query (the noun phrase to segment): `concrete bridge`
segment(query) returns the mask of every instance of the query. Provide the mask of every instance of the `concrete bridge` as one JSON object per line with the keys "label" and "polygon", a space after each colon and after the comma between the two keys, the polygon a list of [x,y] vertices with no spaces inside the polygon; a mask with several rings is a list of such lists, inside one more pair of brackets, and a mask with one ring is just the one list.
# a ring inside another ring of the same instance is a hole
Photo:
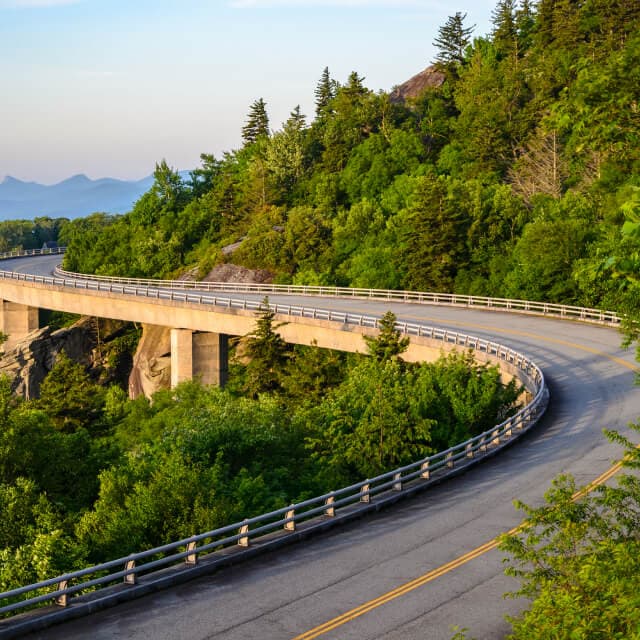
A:
{"label": "concrete bridge", "polygon": [[[366,351],[362,335],[376,335],[376,321],[385,305],[384,300],[371,310],[371,315],[349,312],[354,302],[340,297],[339,292],[353,294],[353,289],[336,289],[331,308],[322,313],[317,307],[318,298],[305,293],[315,291],[312,287],[245,285],[246,294],[240,285],[82,276],[59,270],[60,254],[53,254],[4,260],[0,265],[5,272],[26,274],[24,279],[12,277],[2,279],[0,306],[0,330],[9,336],[6,349],[38,328],[39,308],[167,327],[171,329],[171,386],[196,377],[204,384],[224,385],[228,369],[228,337],[246,335],[255,329],[256,311],[263,296],[269,295],[274,302],[273,308],[279,312],[276,321],[283,324],[278,331],[286,342],[352,352]],[[461,347],[426,335],[414,335],[403,358],[410,362],[437,360],[442,354]],[[511,379],[514,373],[509,364],[488,354],[476,354],[478,359],[495,362],[501,367],[505,382]],[[607,316],[598,321],[610,323],[614,318]],[[361,290],[372,297],[374,290]]]}
{"label": "concrete bridge", "polygon": [[[502,638],[508,628],[501,616],[516,613],[524,603],[501,598],[503,593],[516,585],[502,574],[501,555],[496,549],[495,537],[517,525],[522,517],[510,505],[514,498],[536,505],[557,473],[572,473],[580,483],[606,479],[620,451],[602,436],[603,426],[629,434],[626,425],[640,414],[640,396],[633,384],[636,367],[632,353],[621,350],[618,332],[604,326],[616,320],[608,314],[551,305],[447,296],[395,295],[361,291],[356,298],[330,290],[312,293],[329,295],[320,301],[297,290],[296,297],[275,288],[269,295],[287,321],[290,341],[306,341],[297,325],[308,325],[326,347],[333,340],[362,344],[360,335],[371,320],[390,309],[409,332],[428,323],[449,348],[474,344],[459,344],[459,331],[474,335],[478,344],[495,340],[529,356],[543,368],[554,399],[545,418],[520,444],[417,498],[324,535],[195,582],[29,636],[50,640],[76,638],[218,638],[229,640],[252,638],[309,640],[313,638],[413,640],[452,638],[451,625],[469,627],[474,638]],[[46,306],[96,315],[98,307],[107,315],[131,313],[133,299],[142,297],[143,282],[112,284],[98,280],[79,282],[75,294],[38,279],[51,274],[51,265],[24,259],[7,264],[15,273],[0,283],[3,299],[25,307]],[[179,331],[243,334],[252,329],[253,313],[248,307],[258,304],[265,291],[224,291],[175,290],[168,284],[156,287],[162,310],[155,322]],[[225,298],[235,301],[211,315],[225,315],[227,324],[202,324],[187,319],[213,297],[219,302]],[[425,350],[415,358],[435,353],[432,335],[422,333],[413,341]],[[7,308],[8,321],[19,317],[18,330],[30,312]],[[491,352],[508,367],[517,366],[506,353]],[[603,323],[599,325],[563,321],[568,317]]]}

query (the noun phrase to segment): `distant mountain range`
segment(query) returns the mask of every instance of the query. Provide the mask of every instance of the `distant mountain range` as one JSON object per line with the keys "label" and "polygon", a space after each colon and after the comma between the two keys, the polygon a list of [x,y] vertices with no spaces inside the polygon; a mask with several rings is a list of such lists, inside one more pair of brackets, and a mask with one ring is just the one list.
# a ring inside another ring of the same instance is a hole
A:
{"label": "distant mountain range", "polygon": [[26,182],[7,176],[0,184],[0,219],[30,219],[41,216],[76,218],[85,216],[94,212],[123,213],[130,211],[135,201],[153,185],[154,179],[150,176],[138,181],[127,181],[110,178],[91,180],[85,175],[80,174],[53,185],[44,185],[34,182]]}

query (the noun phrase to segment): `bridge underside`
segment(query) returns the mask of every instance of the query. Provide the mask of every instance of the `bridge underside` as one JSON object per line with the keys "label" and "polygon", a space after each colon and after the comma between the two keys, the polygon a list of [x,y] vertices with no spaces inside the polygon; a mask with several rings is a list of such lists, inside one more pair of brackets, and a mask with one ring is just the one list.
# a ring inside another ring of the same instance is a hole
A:
{"label": "bridge underside", "polygon": [[[245,335],[255,330],[255,312],[249,310],[208,307],[189,302],[161,300],[143,297],[138,298],[107,291],[68,290],[63,287],[31,282],[29,288],[18,282],[4,281],[2,285],[3,303],[0,313],[0,329],[10,336],[10,343],[19,340],[38,327],[38,308],[42,308],[168,327],[172,328],[171,343],[172,387],[184,380],[199,378],[203,384],[225,385],[228,367],[228,337]],[[333,321],[287,316],[276,316],[276,322],[281,323],[279,331],[284,340],[291,344],[314,345],[319,347],[351,352],[366,352],[366,347],[362,335],[377,335],[377,330]],[[435,361],[445,353],[458,350],[462,347],[425,337],[412,337],[409,347],[403,358],[408,361]],[[518,376],[517,368],[486,354],[477,351],[473,354],[477,360],[490,362],[500,366],[504,383]]]}

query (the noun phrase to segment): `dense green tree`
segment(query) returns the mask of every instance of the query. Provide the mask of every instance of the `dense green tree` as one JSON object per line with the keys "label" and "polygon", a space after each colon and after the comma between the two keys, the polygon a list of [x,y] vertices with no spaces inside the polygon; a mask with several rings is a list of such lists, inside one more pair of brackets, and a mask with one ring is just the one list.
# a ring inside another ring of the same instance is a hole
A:
{"label": "dense green tree", "polygon": [[467,13],[456,12],[455,15],[449,17],[444,25],[439,28],[437,37],[432,44],[437,48],[436,62],[448,69],[454,69],[465,62],[466,50],[471,41],[471,36],[476,26],[464,27],[464,23]]}
{"label": "dense green tree", "polygon": [[500,55],[508,55],[512,53],[518,54],[518,34],[516,10],[517,10],[516,0],[499,0],[496,6],[492,12],[492,21],[493,25],[492,38],[494,46]]}
{"label": "dense green tree", "polygon": [[419,290],[451,291],[457,271],[465,265],[467,258],[467,251],[465,239],[468,218],[453,199],[449,196],[447,179],[427,174],[419,182],[414,195],[413,202],[406,215],[404,260],[407,265],[410,285]]}
{"label": "dense green tree", "polygon": [[242,129],[242,137],[246,145],[257,142],[259,139],[268,137],[270,132],[269,129],[269,120],[264,100],[259,97],[251,106],[247,118],[246,123]]}
{"label": "dense green tree", "polygon": [[104,389],[99,385],[92,382],[82,365],[70,359],[65,352],[61,351],[57,356],[54,365],[41,385],[38,405],[45,410],[59,429],[65,432],[72,432],[81,427],[94,426],[98,424],[104,408]]}
{"label": "dense green tree", "polygon": [[400,332],[396,326],[396,316],[391,311],[387,311],[378,322],[379,334],[376,336],[363,336],[369,353],[371,355],[379,361],[398,359],[401,354],[408,349],[410,341],[408,336],[402,337]]}
{"label": "dense green tree", "polygon": [[[578,491],[572,477],[560,476],[545,496],[547,503],[540,507],[532,507],[517,502],[528,518],[515,534],[502,537],[501,548],[509,554],[508,573],[521,579],[521,587],[516,594],[534,599],[532,605],[522,616],[512,619],[513,629],[512,640],[535,638],[578,639],[638,638],[640,597],[637,590],[638,554],[640,547],[638,520],[640,509],[640,482],[635,474],[625,474],[618,481],[617,486],[602,486],[589,495],[583,490]],[[631,442],[614,434],[609,434],[627,448],[623,464],[632,470],[638,468],[638,450]]]}
{"label": "dense green tree", "polygon": [[257,317],[255,330],[243,340],[243,355],[248,361],[246,368],[245,392],[251,397],[256,398],[261,393],[278,391],[281,387],[281,377],[283,373],[283,368],[288,358],[288,349],[286,343],[276,331],[282,324],[275,324],[276,313],[270,307],[268,297],[262,301]]}
{"label": "dense green tree", "polygon": [[316,433],[310,437],[309,444],[317,456],[321,456],[328,461],[327,482],[331,485],[376,475],[428,453],[429,449],[431,420],[423,413],[415,395],[409,392],[413,379],[413,373],[404,371],[399,361],[388,359],[379,362],[376,358],[369,358],[351,370],[345,382],[337,389],[316,409],[311,410],[308,418],[316,427]]}
{"label": "dense green tree", "polygon": [[314,92],[315,97],[316,115],[321,117],[329,107],[332,100],[335,96],[336,90],[336,83],[331,79],[328,67],[325,67]]}
{"label": "dense green tree", "polygon": [[283,190],[286,198],[290,191],[303,176],[307,164],[305,143],[306,139],[305,131],[306,127],[306,119],[298,105],[291,113],[282,130],[273,134],[269,140],[266,150],[266,162],[268,170],[275,180],[279,189]]}

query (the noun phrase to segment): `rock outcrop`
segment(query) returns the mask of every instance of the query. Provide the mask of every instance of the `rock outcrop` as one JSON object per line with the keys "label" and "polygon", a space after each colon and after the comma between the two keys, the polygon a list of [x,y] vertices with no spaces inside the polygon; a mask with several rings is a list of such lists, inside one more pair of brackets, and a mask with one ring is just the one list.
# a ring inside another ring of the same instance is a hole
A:
{"label": "rock outcrop", "polygon": [[83,317],[71,326],[56,330],[46,327],[36,330],[19,341],[9,350],[0,357],[0,374],[7,374],[12,380],[12,387],[15,393],[27,399],[39,398],[40,385],[53,366],[59,353],[64,350],[71,359],[85,366],[91,377],[106,383],[121,382],[123,372],[128,366],[127,362],[115,357],[111,346],[114,340],[126,333],[127,323],[116,321],[101,319]]}
{"label": "rock outcrop", "polygon": [[141,395],[151,397],[157,390],[169,388],[171,380],[170,357],[171,350],[170,341],[170,328],[144,324],[142,328],[142,335],[133,358],[133,366],[129,377],[128,388],[130,398],[135,398]]}
{"label": "rock outcrop", "polygon": [[402,84],[394,88],[390,95],[391,101],[395,103],[404,103],[409,99],[418,98],[427,88],[437,88],[443,85],[446,78],[445,74],[434,65],[431,65]]}
{"label": "rock outcrop", "polygon": [[[164,327],[152,325],[142,325],[142,335],[133,359],[133,365],[128,383],[129,395],[132,399],[142,395],[150,397],[158,390],[170,388],[170,327]],[[273,281],[273,274],[266,270],[254,270],[232,264],[224,263],[213,268],[202,281],[209,282],[256,283],[267,283]],[[189,276],[183,279],[191,279]]]}

